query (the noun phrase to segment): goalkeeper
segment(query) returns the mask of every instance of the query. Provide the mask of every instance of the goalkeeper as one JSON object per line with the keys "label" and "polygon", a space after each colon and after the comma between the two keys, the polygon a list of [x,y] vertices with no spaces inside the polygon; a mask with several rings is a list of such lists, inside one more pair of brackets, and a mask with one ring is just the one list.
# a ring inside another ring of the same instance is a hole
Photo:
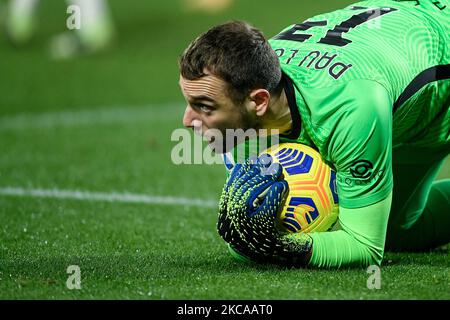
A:
{"label": "goalkeeper", "polygon": [[[336,170],[339,201],[339,224],[332,232],[281,235],[274,227],[274,217],[281,204],[288,187],[280,177],[280,168],[266,158],[250,159],[232,168],[221,196],[218,229],[235,256],[302,267],[329,267],[362,266],[381,263],[385,249],[397,251],[420,251],[430,249],[450,242],[450,180],[433,181],[450,150],[450,4],[448,0],[432,1],[368,0],[291,25],[267,42],[260,31],[243,22],[231,22],[214,27],[194,40],[185,51],[180,60],[180,87],[188,103],[183,120],[184,125],[202,133],[215,128],[224,135],[229,129],[279,129],[281,142],[295,142],[308,145],[319,151],[324,161]],[[206,135],[212,148],[220,150],[214,137]],[[222,151],[227,151],[231,141],[225,141]]]}

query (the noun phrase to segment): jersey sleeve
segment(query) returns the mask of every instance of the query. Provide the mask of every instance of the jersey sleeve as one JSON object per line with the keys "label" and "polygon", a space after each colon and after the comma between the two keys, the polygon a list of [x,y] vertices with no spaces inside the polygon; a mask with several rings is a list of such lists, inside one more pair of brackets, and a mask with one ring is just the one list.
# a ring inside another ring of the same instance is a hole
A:
{"label": "jersey sleeve", "polygon": [[386,90],[377,82],[366,80],[362,80],[349,83],[337,92],[338,98],[333,102],[340,105],[339,110],[334,120],[336,124],[330,134],[328,149],[329,156],[337,172],[337,185],[339,200],[339,211],[338,230],[327,232],[309,234],[313,239],[313,251],[309,266],[322,268],[356,266],[366,267],[373,264],[380,264],[383,257],[386,233],[392,198],[392,154],[391,147],[392,133],[391,100]]}
{"label": "jersey sleeve", "polygon": [[386,233],[392,197],[392,191],[386,199],[366,207],[355,209],[350,209],[342,208],[339,214],[339,230],[335,231],[310,233],[313,243],[312,255],[308,265],[310,267],[325,268],[334,268],[355,266],[364,267],[375,264],[380,265],[383,257]]}
{"label": "jersey sleeve", "polygon": [[337,172],[337,185],[340,207],[349,208],[359,208],[379,202],[387,197],[393,186],[392,171],[392,102],[385,88],[376,82],[368,80],[350,81],[339,93],[339,100],[333,102],[341,104],[339,111],[334,120],[336,124],[330,134],[328,146],[329,157]]}

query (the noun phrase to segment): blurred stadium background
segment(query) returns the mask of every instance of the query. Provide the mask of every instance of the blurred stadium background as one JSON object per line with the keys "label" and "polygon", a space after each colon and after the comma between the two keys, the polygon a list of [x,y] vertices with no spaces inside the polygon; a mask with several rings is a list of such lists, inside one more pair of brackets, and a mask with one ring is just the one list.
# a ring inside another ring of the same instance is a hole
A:
{"label": "blurred stadium background", "polygon": [[[184,103],[178,87],[177,58],[192,39],[215,24],[234,19],[243,19],[262,29],[269,38],[289,24],[302,21],[310,16],[342,7],[353,1],[307,1],[285,0],[279,1],[221,0],[214,7],[192,6],[193,0],[139,1],[108,1],[116,34],[109,47],[101,52],[64,59],[54,59],[50,51],[50,41],[56,35],[66,32],[67,4],[63,1],[44,0],[39,7],[33,37],[23,46],[12,45],[2,29],[0,44],[0,299],[70,299],[74,298],[125,299],[449,299],[449,261],[448,250],[419,254],[387,254],[382,270],[382,286],[380,290],[369,290],[365,284],[369,275],[363,270],[324,271],[290,270],[267,266],[244,266],[233,261],[215,231],[217,199],[224,181],[224,168],[219,165],[175,166],[171,161],[171,132],[181,126]],[[68,265],[78,265],[81,271],[81,290],[69,290],[66,286]],[[5,21],[7,1],[1,1],[1,21]],[[450,178],[450,164],[440,174]],[[199,204],[188,202],[194,199],[205,200]]]}

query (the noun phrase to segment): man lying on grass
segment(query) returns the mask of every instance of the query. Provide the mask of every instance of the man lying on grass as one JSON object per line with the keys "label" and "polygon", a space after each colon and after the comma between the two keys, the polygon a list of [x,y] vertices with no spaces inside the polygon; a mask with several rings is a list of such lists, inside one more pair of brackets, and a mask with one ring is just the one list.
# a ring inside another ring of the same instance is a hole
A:
{"label": "man lying on grass", "polygon": [[[226,129],[279,129],[281,142],[295,142],[308,145],[319,151],[323,159],[336,170],[339,201],[339,230],[306,234],[283,234],[277,231],[273,222],[287,188],[278,170],[265,175],[262,163],[248,160],[232,169],[221,197],[218,227],[219,233],[230,246],[235,254],[255,261],[279,263],[290,266],[333,267],[380,264],[385,250],[427,250],[450,242],[450,180],[433,181],[450,149],[450,2],[375,0],[369,0],[289,26],[267,42],[260,31],[243,22],[230,22],[214,27],[194,40],[185,51],[180,60],[180,86],[187,103],[183,124],[200,132],[216,129],[225,135]],[[272,187],[259,207],[252,200],[262,191],[261,186]],[[212,137],[207,137],[213,148],[219,150]],[[362,165],[363,172],[351,170]]]}

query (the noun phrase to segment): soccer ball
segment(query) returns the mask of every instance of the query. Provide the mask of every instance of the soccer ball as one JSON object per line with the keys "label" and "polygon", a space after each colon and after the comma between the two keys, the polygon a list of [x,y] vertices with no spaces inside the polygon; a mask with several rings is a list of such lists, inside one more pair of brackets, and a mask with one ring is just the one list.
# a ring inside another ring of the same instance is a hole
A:
{"label": "soccer ball", "polygon": [[277,227],[283,232],[295,233],[300,232],[320,232],[330,230],[336,222],[338,217],[338,198],[336,190],[336,172],[323,162],[319,153],[311,147],[302,144],[294,143],[281,143],[266,150],[263,153],[271,155],[274,163],[279,163],[282,167],[283,177],[288,183],[289,187],[289,191],[282,209],[278,214],[276,220]]}

